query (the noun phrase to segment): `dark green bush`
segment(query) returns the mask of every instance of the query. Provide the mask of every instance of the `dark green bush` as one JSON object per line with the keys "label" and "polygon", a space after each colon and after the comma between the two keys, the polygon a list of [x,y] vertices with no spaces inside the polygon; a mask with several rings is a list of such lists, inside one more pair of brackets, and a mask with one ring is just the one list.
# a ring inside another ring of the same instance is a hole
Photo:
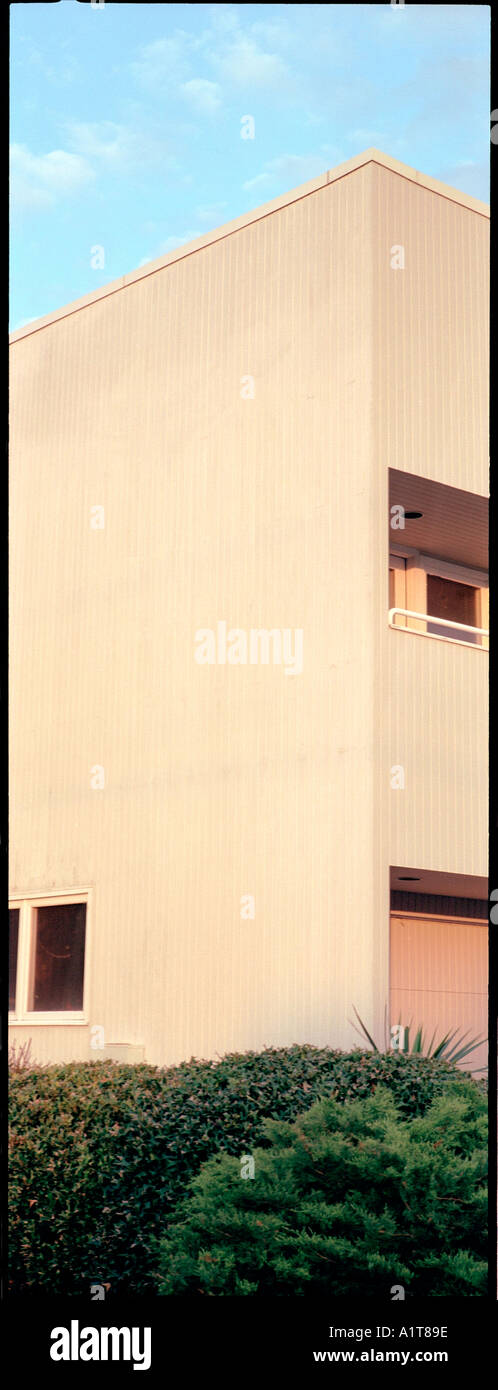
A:
{"label": "dark green bush", "polygon": [[158,1292],[171,1295],[336,1296],[385,1297],[393,1284],[403,1284],[408,1294],[419,1296],[485,1296],[487,1292],[486,1237],[487,1106],[484,1096],[470,1083],[453,1087],[435,1100],[421,1119],[405,1120],[384,1087],[365,1101],[320,1101],[291,1125],[267,1120],[263,1127],[272,1147],[254,1150],[254,1176],[243,1175],[239,1159],[225,1154],[211,1157],[191,1184],[192,1195],[183,1203],[164,1240],[158,1243]]}
{"label": "dark green bush", "polygon": [[220,1150],[236,1155],[266,1143],[262,1123],[266,1116],[289,1122],[320,1097],[335,1096],[340,1100],[370,1096],[380,1082],[387,1085],[403,1116],[423,1115],[431,1101],[456,1077],[461,1085],[464,1077],[449,1064],[392,1053],[379,1055],[357,1050],[350,1054],[306,1046],[227,1056],[215,1063],[195,1060],[163,1070],[147,1065],[118,1065],[114,1063],[77,1063],[14,1073],[10,1080],[10,1287],[12,1292],[85,1294],[91,1282],[110,1283],[110,1293],[139,1294],[153,1291],[152,1237],[165,1224],[202,1162]]}

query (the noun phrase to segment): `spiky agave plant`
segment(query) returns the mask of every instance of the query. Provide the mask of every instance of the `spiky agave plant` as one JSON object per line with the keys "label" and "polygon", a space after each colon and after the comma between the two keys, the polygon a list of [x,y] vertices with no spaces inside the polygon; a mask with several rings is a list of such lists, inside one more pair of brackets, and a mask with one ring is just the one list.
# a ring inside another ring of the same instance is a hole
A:
{"label": "spiky agave plant", "polygon": [[[466,1058],[487,1039],[483,1037],[468,1037],[469,1029],[466,1033],[456,1029],[446,1034],[436,1043],[436,1028],[428,1045],[426,1043],[423,1025],[419,1025],[410,1046],[410,1033],[413,1022],[412,1018],[409,1024],[404,1027],[402,1043],[396,1050],[413,1055],[419,1055],[456,1063]],[[353,1007],[360,1029],[350,1020],[355,1030],[366,1038],[375,1052],[391,1050],[390,1037],[387,1020],[387,1006],[385,1011],[384,1026],[384,1049],[380,1048],[372,1037],[354,1005]],[[474,1069],[474,1071],[486,1071],[485,1067]],[[403,1027],[400,1016],[398,1026]]]}

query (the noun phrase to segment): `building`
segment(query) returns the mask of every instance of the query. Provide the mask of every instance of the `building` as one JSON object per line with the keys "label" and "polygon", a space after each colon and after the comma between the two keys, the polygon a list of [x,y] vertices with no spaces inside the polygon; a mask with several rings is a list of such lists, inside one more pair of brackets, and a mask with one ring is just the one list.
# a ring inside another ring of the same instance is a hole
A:
{"label": "building", "polygon": [[[11,409],[11,1026],[40,1061],[111,1057],[160,1063],[300,1042],[349,1048],[358,1044],[353,1008],[381,1040],[386,1023],[487,1033],[487,774],[488,206],[372,149],[311,182],[13,334]],[[484,1044],[468,1065],[485,1066]]]}

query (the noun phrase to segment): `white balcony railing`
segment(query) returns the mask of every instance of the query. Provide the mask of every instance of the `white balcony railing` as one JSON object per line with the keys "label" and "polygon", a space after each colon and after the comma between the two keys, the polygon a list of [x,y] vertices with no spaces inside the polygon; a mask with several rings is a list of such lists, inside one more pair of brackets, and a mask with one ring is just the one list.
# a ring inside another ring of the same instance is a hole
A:
{"label": "white balcony railing", "polygon": [[428,627],[410,627],[406,622],[401,625],[394,621],[396,615],[405,619],[416,619],[419,623],[434,624],[451,629],[452,633],[457,630],[474,637],[489,638],[489,630],[459,623],[455,621],[393,606],[388,613],[389,626],[401,632],[408,632],[429,637],[434,640],[450,641],[460,645],[474,646],[479,650],[488,650],[484,643],[470,642],[463,637],[461,638],[426,631]]}

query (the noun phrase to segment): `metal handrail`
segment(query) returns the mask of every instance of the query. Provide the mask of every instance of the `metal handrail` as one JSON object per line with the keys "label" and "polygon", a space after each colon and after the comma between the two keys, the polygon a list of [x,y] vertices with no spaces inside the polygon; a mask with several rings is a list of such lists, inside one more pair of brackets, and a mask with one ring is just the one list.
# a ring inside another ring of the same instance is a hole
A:
{"label": "metal handrail", "polygon": [[[452,629],[489,638],[489,630],[459,623],[455,621],[393,606],[388,612],[389,626],[399,631],[408,631],[420,635],[425,635],[438,640],[449,640],[444,634],[429,633],[425,631],[395,624],[393,620],[396,615],[417,619],[426,623],[433,623]],[[451,639],[458,644],[467,646],[472,645],[457,638]],[[482,646],[477,649],[487,650]]]}

